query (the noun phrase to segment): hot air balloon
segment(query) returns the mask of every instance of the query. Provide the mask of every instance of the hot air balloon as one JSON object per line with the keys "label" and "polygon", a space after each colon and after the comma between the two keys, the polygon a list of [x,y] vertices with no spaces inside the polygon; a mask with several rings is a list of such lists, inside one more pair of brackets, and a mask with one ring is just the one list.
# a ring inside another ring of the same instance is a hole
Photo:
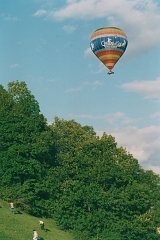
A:
{"label": "hot air balloon", "polygon": [[115,27],[103,27],[94,31],[90,38],[90,45],[91,49],[96,56],[109,70],[108,74],[112,74],[114,73],[112,70],[114,66],[121,57],[125,51],[127,47],[128,43],[127,37],[125,33],[120,29]]}

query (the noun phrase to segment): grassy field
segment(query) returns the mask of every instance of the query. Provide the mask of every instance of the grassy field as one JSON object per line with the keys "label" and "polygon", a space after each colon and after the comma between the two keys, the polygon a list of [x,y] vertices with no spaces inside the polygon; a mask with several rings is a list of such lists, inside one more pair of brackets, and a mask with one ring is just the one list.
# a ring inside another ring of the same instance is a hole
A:
{"label": "grassy field", "polygon": [[48,230],[46,232],[40,229],[38,220],[40,219],[26,214],[22,212],[21,214],[16,213],[12,214],[9,209],[9,203],[5,202],[0,199],[0,239],[3,240],[32,240],[33,238],[33,229],[37,229],[39,237],[38,240],[73,240],[73,237],[67,232],[66,232],[59,230],[54,221],[50,219],[46,219],[42,218],[45,224],[45,228]]}

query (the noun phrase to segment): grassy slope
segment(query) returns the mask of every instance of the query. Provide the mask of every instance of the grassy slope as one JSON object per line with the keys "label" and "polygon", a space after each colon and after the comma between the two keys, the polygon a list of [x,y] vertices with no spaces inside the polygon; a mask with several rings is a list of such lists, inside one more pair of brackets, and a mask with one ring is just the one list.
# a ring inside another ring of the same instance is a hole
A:
{"label": "grassy slope", "polygon": [[69,233],[59,230],[54,221],[50,219],[41,219],[43,220],[45,224],[45,228],[49,231],[45,232],[39,228],[38,218],[28,215],[24,213],[20,214],[12,214],[9,210],[9,203],[5,202],[0,199],[0,239],[5,240],[26,240],[33,239],[33,229],[37,229],[39,236],[38,240],[73,240],[73,238]]}

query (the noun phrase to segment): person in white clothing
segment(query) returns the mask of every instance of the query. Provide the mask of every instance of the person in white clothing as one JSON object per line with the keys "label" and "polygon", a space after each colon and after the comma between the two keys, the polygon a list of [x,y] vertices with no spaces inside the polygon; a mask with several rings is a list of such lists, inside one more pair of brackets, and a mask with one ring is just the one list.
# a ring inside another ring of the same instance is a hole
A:
{"label": "person in white clothing", "polygon": [[12,202],[8,203],[10,204],[10,210],[13,214],[14,212],[14,203]]}
{"label": "person in white clothing", "polygon": [[38,238],[38,234],[36,230],[33,230],[33,240],[37,240]]}

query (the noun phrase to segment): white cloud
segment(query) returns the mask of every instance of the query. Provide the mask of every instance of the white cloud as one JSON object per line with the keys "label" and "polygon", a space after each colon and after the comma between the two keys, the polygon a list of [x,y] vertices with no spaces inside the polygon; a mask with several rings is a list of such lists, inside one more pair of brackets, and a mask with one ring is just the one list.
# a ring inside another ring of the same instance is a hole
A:
{"label": "white cloud", "polygon": [[18,17],[5,17],[4,20],[7,21],[18,21]]}
{"label": "white cloud", "polygon": [[55,77],[55,78],[45,80],[48,82],[54,82],[58,80],[59,79]]}
{"label": "white cloud", "polygon": [[19,20],[18,17],[12,17],[6,14],[3,14],[1,15],[4,21],[18,21]]}
{"label": "white cloud", "polygon": [[38,10],[35,14],[34,12],[33,16],[38,17],[39,17],[43,16],[47,14],[47,11],[43,9],[40,9],[42,10]]}
{"label": "white cloud", "polygon": [[102,86],[104,83],[100,81],[96,81],[92,82],[84,82],[85,87],[86,86],[88,85],[91,86],[95,86],[93,87],[98,86]]}
{"label": "white cloud", "polygon": [[66,92],[74,92],[83,90],[83,88],[87,86],[91,86],[93,88],[91,89],[96,89],[98,87],[103,85],[104,83],[100,81],[96,81],[92,82],[84,82],[81,86],[74,88],[67,89]]}
{"label": "white cloud", "polygon": [[155,113],[151,115],[151,118],[160,118],[160,112],[155,112]]}
{"label": "white cloud", "polygon": [[[128,126],[130,127],[123,128],[107,129],[105,132],[108,134],[110,134],[115,137],[115,139],[118,144],[118,146],[122,146],[123,147],[134,156],[138,160],[140,164],[145,166],[145,169],[150,169],[157,173],[160,173],[160,166],[156,167],[157,163],[157,159],[159,158],[160,135],[160,126],[152,126],[140,129],[137,129],[139,128],[132,126]],[[99,136],[102,136],[103,132],[101,131],[96,131]],[[154,154],[154,158],[152,160],[152,158]]]}
{"label": "white cloud", "polygon": [[146,168],[146,170],[151,170],[156,173],[159,174],[160,174],[160,166],[148,165]]}
{"label": "white cloud", "polygon": [[77,115],[72,113],[71,112],[68,116],[73,119],[79,118],[88,119],[97,119],[102,117],[95,117],[91,114],[83,114]]}
{"label": "white cloud", "polygon": [[95,57],[95,56],[91,50],[91,48],[87,48],[84,52],[84,57]]}
{"label": "white cloud", "polygon": [[10,67],[11,68],[21,67],[20,66],[17,62],[16,64],[11,64]]}
{"label": "white cloud", "polygon": [[65,92],[75,92],[83,90],[82,89],[82,87],[79,87],[75,88],[71,88],[66,90]]}
{"label": "white cloud", "polygon": [[125,115],[126,114],[122,112],[118,112],[114,114],[111,116],[112,118],[113,123],[115,120],[116,122],[119,121],[117,122],[122,121],[123,124],[127,124],[134,123],[138,121],[137,119],[130,118]]}
{"label": "white cloud", "polygon": [[79,115],[73,114],[68,115],[73,117],[71,118],[77,119],[82,118],[91,119],[93,120],[100,119],[114,126],[121,125],[127,125],[132,123],[132,124],[137,122],[142,120],[140,119],[129,118],[129,117],[124,114],[126,113],[120,112],[116,112],[118,113],[110,114],[103,115],[97,116],[95,116],[91,114],[87,115],[89,114],[83,114]]}
{"label": "white cloud", "polygon": [[79,1],[69,0],[65,6],[58,10],[50,12],[48,15],[48,18],[59,20],[63,20],[68,18],[81,19],[85,19],[92,20],[98,18],[105,18],[109,25],[116,26],[121,28],[125,31],[127,35],[129,40],[129,44],[128,48],[126,52],[131,56],[143,53],[147,51],[152,48],[155,48],[160,45],[159,38],[160,40],[160,33],[159,29],[160,23],[160,14],[158,8],[158,2],[156,5],[156,1],[152,0],[134,0],[130,1],[126,0],[116,0],[112,1],[108,0],[81,0]]}
{"label": "white cloud", "polygon": [[143,94],[145,98],[160,98],[160,78],[157,79],[152,81],[142,80],[144,81],[137,81],[137,80],[127,83],[121,85],[122,88],[127,91],[141,93]]}
{"label": "white cloud", "polygon": [[63,25],[63,30],[68,33],[70,34],[76,30],[76,27],[74,26],[65,25],[64,27]]}
{"label": "white cloud", "polygon": [[68,5],[69,4],[72,4],[77,2],[77,0],[67,0]]}

